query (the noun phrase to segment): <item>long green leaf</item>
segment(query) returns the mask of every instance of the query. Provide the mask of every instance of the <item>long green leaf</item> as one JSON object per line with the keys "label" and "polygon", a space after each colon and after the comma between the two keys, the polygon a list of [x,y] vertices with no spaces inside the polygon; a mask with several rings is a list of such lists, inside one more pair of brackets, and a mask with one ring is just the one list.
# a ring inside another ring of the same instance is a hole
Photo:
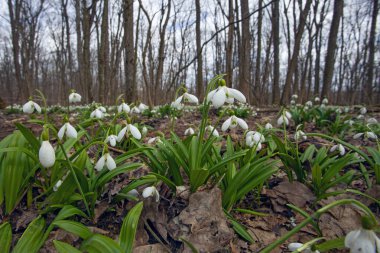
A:
{"label": "long green leaf", "polygon": [[123,252],[119,245],[113,240],[110,238],[99,234],[95,234],[86,240],[82,243],[81,250],[82,250],[89,253],[119,253]]}
{"label": "long green leaf", "polygon": [[43,244],[42,240],[44,235],[45,227],[45,220],[40,216],[39,216],[28,225],[27,229],[26,229],[16,245],[13,250],[12,253],[26,253],[24,252],[33,253],[37,253],[41,247],[39,246]]}
{"label": "long green leaf", "polygon": [[12,239],[12,234],[11,225],[7,222],[6,222],[1,225],[0,226],[0,252],[7,253],[9,252]]}
{"label": "long green leaf", "polygon": [[139,220],[143,207],[143,202],[140,202],[134,206],[128,213],[123,222],[120,233],[119,242],[121,248],[123,252],[127,253],[132,252],[133,244],[135,237]]}
{"label": "long green leaf", "polygon": [[55,240],[53,240],[54,245],[56,250],[60,253],[82,253],[81,251],[74,247],[64,242],[59,241]]}

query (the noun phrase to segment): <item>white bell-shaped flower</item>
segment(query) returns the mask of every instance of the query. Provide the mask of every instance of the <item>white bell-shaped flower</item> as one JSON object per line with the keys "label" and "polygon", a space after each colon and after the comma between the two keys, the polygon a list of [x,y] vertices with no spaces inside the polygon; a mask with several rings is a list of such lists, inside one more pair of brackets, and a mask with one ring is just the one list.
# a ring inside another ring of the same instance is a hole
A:
{"label": "white bell-shaped flower", "polygon": [[139,196],[139,194],[137,190],[135,189],[133,189],[126,194],[129,195],[133,197],[138,198]]}
{"label": "white bell-shaped flower", "polygon": [[114,160],[110,154],[109,153],[105,153],[98,161],[95,166],[95,168],[97,171],[101,171],[104,167],[105,165],[108,170],[112,170],[116,168],[116,164]]}
{"label": "white bell-shaped flower", "polygon": [[363,115],[367,113],[367,108],[366,107],[362,107],[360,110],[360,114]]}
{"label": "white bell-shaped flower", "polygon": [[372,118],[367,119],[367,123],[370,124],[377,124],[378,123],[377,119],[372,117]]}
{"label": "white bell-shaped flower", "polygon": [[345,247],[349,248],[350,249],[350,253],[373,253],[380,252],[380,240],[372,230],[363,229],[363,228],[361,229],[352,231],[347,234],[345,238]]}
{"label": "white bell-shaped flower", "polygon": [[305,104],[305,106],[310,107],[314,106],[313,105],[312,101],[307,101]]}
{"label": "white bell-shaped flower", "polygon": [[306,140],[307,140],[307,137],[305,133],[301,130],[297,130],[294,136],[295,140],[297,140],[297,141],[301,139]]}
{"label": "white bell-shaped flower", "polygon": [[131,124],[127,124],[119,133],[117,137],[117,141],[119,142],[123,139],[125,135],[130,133],[133,137],[139,140],[142,136],[141,133],[138,128]]}
{"label": "white bell-shaped flower", "polygon": [[195,96],[186,92],[184,94],[177,98],[174,102],[174,104],[176,104],[189,103],[198,104],[198,98]]}
{"label": "white bell-shaped flower", "polygon": [[146,187],[143,191],[142,196],[145,198],[154,197],[156,202],[159,202],[160,196],[158,190],[153,186],[149,186],[151,187]]}
{"label": "white bell-shaped flower", "polygon": [[[288,246],[289,251],[293,252],[294,251],[295,251],[304,246],[304,244],[296,242],[297,243],[290,243]],[[314,251],[312,251],[308,246],[307,248],[302,251],[302,252],[307,253],[319,253],[319,251],[318,250]]]}
{"label": "white bell-shaped flower", "polygon": [[33,113],[35,110],[39,113],[41,113],[41,107],[36,103],[32,101],[29,101],[23,105],[23,112],[29,114]]}
{"label": "white bell-shaped flower", "polygon": [[210,132],[215,137],[219,137],[219,133],[216,128],[210,125],[208,125],[205,129],[205,130]]}
{"label": "white bell-shaped flower", "polygon": [[69,95],[69,102],[72,103],[80,102],[82,97],[81,96],[80,94],[73,92]]}
{"label": "white bell-shaped flower", "polygon": [[354,139],[356,139],[360,138],[364,136],[366,138],[370,139],[375,140],[377,139],[377,135],[373,132],[368,131],[363,133],[358,133],[353,136]]}
{"label": "white bell-shaped flower", "polygon": [[189,135],[193,135],[195,133],[194,129],[190,127],[191,128],[187,128],[184,133],[184,135],[188,136]]}
{"label": "white bell-shaped flower", "polygon": [[291,99],[296,100],[298,99],[298,95],[297,94],[293,94],[291,97]]}
{"label": "white bell-shaped flower", "polygon": [[92,118],[96,118],[100,119],[104,118],[106,110],[103,106],[101,106],[97,108],[90,114],[91,119]]}
{"label": "white bell-shaped flower", "polygon": [[289,120],[285,115],[281,115],[278,119],[277,121],[277,125],[280,126],[282,126],[284,123],[286,126],[289,125]]}
{"label": "white bell-shaped flower", "polygon": [[266,123],[265,128],[266,129],[268,130],[273,128],[272,124],[268,123]]}
{"label": "white bell-shaped flower", "polygon": [[233,115],[224,122],[222,126],[222,131],[224,131],[224,132],[228,129],[232,129],[238,126],[239,125],[243,130],[247,130],[248,129],[248,125],[247,124],[244,120]]}
{"label": "white bell-shaped flower", "polygon": [[62,180],[58,180],[55,185],[54,184],[53,191],[55,191],[55,193],[62,184],[64,182]]}
{"label": "white bell-shaped flower", "polygon": [[148,107],[148,106],[142,103],[141,102],[138,106],[138,108],[140,111],[141,112],[142,112],[150,107]]}
{"label": "white bell-shaped flower", "polygon": [[106,143],[110,143],[111,146],[114,147],[116,146],[117,136],[115,135],[109,135],[106,140]]}
{"label": "white bell-shaped flower", "polygon": [[135,106],[133,107],[132,108],[130,112],[132,113],[139,114],[141,113],[141,112],[139,108]]}
{"label": "white bell-shaped flower", "polygon": [[209,92],[207,96],[207,102],[211,101],[214,107],[217,108],[221,107],[225,102],[229,103],[233,103],[235,99],[243,103],[246,103],[246,97],[239,91],[235,89],[226,87],[227,86],[219,86],[218,88],[214,90]]}
{"label": "white bell-shaped flower", "polygon": [[314,100],[315,103],[319,103],[320,102],[320,98],[319,97],[315,97]]}
{"label": "white bell-shaped flower", "polygon": [[258,132],[254,131],[249,131],[246,135],[246,139],[250,139],[251,141],[255,143],[264,142],[265,140],[265,139],[264,135]]}
{"label": "white bell-shaped flower", "polygon": [[39,160],[42,165],[44,168],[48,168],[53,166],[55,162],[55,151],[53,147],[50,143],[50,142],[46,140],[47,141],[43,141],[39,150]]}
{"label": "white bell-shaped flower", "polygon": [[58,133],[58,137],[61,141],[66,133],[67,138],[77,138],[77,132],[75,128],[69,123],[67,122],[61,127]]}
{"label": "white bell-shaped flower", "polygon": [[130,108],[129,105],[123,102],[123,103],[118,106],[118,113],[119,113],[123,112],[128,113],[130,112]]}
{"label": "white bell-shaped flower", "polygon": [[149,138],[147,142],[147,144],[151,145],[155,143],[162,143],[161,139],[158,137],[151,137],[153,138]]}
{"label": "white bell-shaped flower", "polygon": [[325,98],[322,100],[322,104],[328,105],[326,104],[328,104],[328,100],[329,99]]}
{"label": "white bell-shaped flower", "polygon": [[184,104],[180,103],[172,102],[171,105],[171,107],[177,110],[182,110],[184,108]]}
{"label": "white bell-shaped flower", "polygon": [[343,145],[342,144],[338,144],[333,146],[332,146],[330,150],[330,152],[334,152],[334,151],[338,150],[340,155],[343,156],[346,152],[346,151]]}

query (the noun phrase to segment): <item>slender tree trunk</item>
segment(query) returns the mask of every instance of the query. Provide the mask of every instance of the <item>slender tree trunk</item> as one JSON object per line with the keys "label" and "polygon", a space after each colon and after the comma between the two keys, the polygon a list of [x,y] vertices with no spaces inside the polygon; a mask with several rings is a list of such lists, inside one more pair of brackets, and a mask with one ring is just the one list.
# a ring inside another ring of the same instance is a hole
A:
{"label": "slender tree trunk", "polygon": [[[257,52],[256,59],[255,74],[254,91],[258,91],[261,86],[260,84],[261,78],[261,61],[262,33],[262,26],[263,12],[262,8],[263,0],[259,0],[259,6],[258,21],[257,30],[258,28],[257,35]],[[256,105],[258,101],[255,101],[255,103]]]}
{"label": "slender tree trunk", "polygon": [[275,0],[273,3],[272,12],[272,22],[273,44],[273,52],[274,56],[273,71],[273,78],[272,99],[272,103],[274,104],[278,104],[280,99],[280,87],[279,83],[280,77],[280,72],[279,51],[280,42],[279,31],[279,25],[280,27],[279,18],[279,0]]}
{"label": "slender tree trunk", "polygon": [[243,20],[242,23],[242,34],[240,47],[239,54],[240,52],[239,63],[239,88],[242,93],[246,95],[248,101],[246,102],[250,103],[250,67],[249,69],[250,63],[251,40],[249,25],[249,9],[248,0],[241,0],[241,15]]}
{"label": "slender tree trunk", "polygon": [[234,11],[233,0],[228,0],[228,21],[230,25],[229,24],[227,35],[226,59],[226,81],[227,85],[231,86],[232,84],[233,67],[232,64],[233,49],[234,31],[234,25],[232,25],[232,24],[234,20]]}
{"label": "slender tree trunk", "polygon": [[104,4],[103,8],[101,28],[101,34],[100,47],[98,57],[98,77],[99,85],[98,89],[99,95],[99,102],[104,103],[106,98],[108,94],[110,77],[109,79],[109,69],[110,71],[109,64],[109,44],[108,21],[108,12],[109,4],[108,0],[104,0],[103,4]]}
{"label": "slender tree trunk", "polygon": [[339,31],[339,26],[340,20],[343,14],[343,8],[344,0],[334,0],[334,11],[330,31],[329,35],[327,53],[325,59],[325,64],[323,82],[322,97],[327,97],[329,93],[332,81],[334,70],[335,56],[337,36]]}
{"label": "slender tree trunk", "polygon": [[200,18],[201,13],[200,0],[195,0],[196,14],[196,40],[197,60],[197,65],[196,92],[197,96],[201,99],[203,96],[204,91],[203,82],[203,61],[202,57],[201,38],[201,31],[200,27],[201,17]]}
{"label": "slender tree trunk", "polygon": [[135,57],[134,42],[134,38],[133,21],[134,23],[133,14],[133,0],[123,0],[124,27],[124,47],[125,53],[124,64],[125,72],[126,102],[134,102],[137,98],[137,91],[136,82],[134,78],[135,72]]}

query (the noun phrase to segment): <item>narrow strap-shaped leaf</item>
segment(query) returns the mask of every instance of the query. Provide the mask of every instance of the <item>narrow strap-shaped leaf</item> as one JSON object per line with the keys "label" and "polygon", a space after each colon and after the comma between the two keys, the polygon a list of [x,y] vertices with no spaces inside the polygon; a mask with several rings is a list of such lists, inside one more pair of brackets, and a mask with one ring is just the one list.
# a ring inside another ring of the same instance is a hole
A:
{"label": "narrow strap-shaped leaf", "polygon": [[123,252],[127,253],[132,252],[133,245],[135,238],[136,233],[139,220],[143,207],[143,202],[140,202],[134,206],[128,213],[123,222],[120,233],[119,242],[121,248]]}
{"label": "narrow strap-shaped leaf", "polygon": [[12,235],[11,226],[8,222],[6,222],[1,225],[0,226],[0,252],[2,252],[6,253],[10,252],[10,247],[12,239]]}
{"label": "narrow strap-shaped leaf", "polygon": [[82,238],[83,239],[87,239],[91,237],[93,235],[89,228],[88,228],[84,225],[78,222],[73,221],[69,220],[57,220],[59,221],[54,221],[53,224],[64,230]]}
{"label": "narrow strap-shaped leaf", "polygon": [[95,234],[89,238],[82,243],[81,250],[91,253],[119,253],[123,252],[119,245],[113,240],[110,238],[99,234]]}
{"label": "narrow strap-shaped leaf", "polygon": [[12,253],[26,253],[24,252],[33,253],[38,253],[40,246],[44,243],[40,241],[42,241],[45,229],[45,220],[40,216],[39,216],[28,225],[27,229],[26,229],[16,245],[13,250]]}
{"label": "narrow strap-shaped leaf", "polygon": [[59,253],[82,253],[81,251],[74,247],[64,242],[59,241],[55,240],[53,240],[53,241],[55,248],[58,252]]}

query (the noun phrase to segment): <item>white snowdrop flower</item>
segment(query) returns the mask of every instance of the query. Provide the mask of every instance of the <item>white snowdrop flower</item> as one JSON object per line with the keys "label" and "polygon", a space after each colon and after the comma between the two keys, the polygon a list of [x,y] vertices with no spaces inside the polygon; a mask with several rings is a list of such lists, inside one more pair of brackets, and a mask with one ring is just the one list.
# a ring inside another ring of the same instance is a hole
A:
{"label": "white snowdrop flower", "polygon": [[[100,119],[104,118],[105,114],[103,113],[106,111],[104,111],[100,108],[96,108],[90,115],[91,118],[96,118]],[[102,108],[105,110],[105,108],[103,106]]]}
{"label": "white snowdrop flower", "polygon": [[120,142],[122,140],[126,133],[129,134],[129,133],[135,138],[139,140],[140,140],[142,136],[138,128],[131,124],[127,124],[119,133],[117,137],[117,141]]}
{"label": "white snowdrop flower", "polygon": [[62,184],[64,182],[62,180],[58,180],[55,185],[54,184],[53,191],[55,191],[55,193]]}
{"label": "white snowdrop flower", "polygon": [[309,107],[307,106],[305,106],[304,109],[305,112],[309,110]]}
{"label": "white snowdrop flower", "polygon": [[139,108],[135,106],[131,109],[131,111],[129,112],[133,113],[140,114],[141,112]]}
{"label": "white snowdrop flower", "polygon": [[362,137],[364,134],[365,133],[358,133],[354,135],[353,138],[353,139],[357,139]]}
{"label": "white snowdrop flower", "polygon": [[298,95],[296,94],[294,94],[290,97],[294,100],[297,100],[298,99]]}
{"label": "white snowdrop flower", "polygon": [[118,113],[119,113],[123,112],[128,113],[130,112],[130,108],[129,105],[123,102],[123,103],[118,106]]}
{"label": "white snowdrop flower", "polygon": [[36,103],[32,101],[29,101],[23,105],[23,109],[22,107],[24,113],[30,114],[34,112],[35,110],[39,113],[41,113],[41,107]]}
{"label": "white snowdrop flower", "polygon": [[116,146],[117,136],[115,135],[109,135],[106,140],[106,144],[107,143],[109,142],[112,147],[115,147]]}
{"label": "white snowdrop flower", "polygon": [[342,111],[339,107],[338,110],[337,108],[335,112],[338,114],[341,114],[342,112]]}
{"label": "white snowdrop flower", "polygon": [[291,100],[290,103],[291,105],[295,105],[296,103],[296,101],[295,100]]}
{"label": "white snowdrop flower", "polygon": [[72,103],[81,102],[81,98],[82,98],[80,94],[73,92],[69,95],[69,103]]}
{"label": "white snowdrop flower", "polygon": [[286,111],[284,112],[285,116],[286,117],[290,120],[292,117],[291,113],[288,111]]}
{"label": "white snowdrop flower", "polygon": [[367,123],[370,124],[377,124],[378,123],[377,119],[372,117],[372,118],[367,119]]}
{"label": "white snowdrop flower", "polygon": [[178,110],[182,110],[184,108],[184,104],[180,103],[178,103],[172,102],[171,105],[171,107]]}
{"label": "white snowdrop flower", "polygon": [[360,114],[363,115],[367,113],[367,111],[366,107],[362,107],[360,110]]}
{"label": "white snowdrop flower", "polygon": [[61,141],[62,140],[64,135],[67,134],[65,135],[69,138],[77,138],[77,132],[75,128],[69,123],[67,122],[61,127],[58,133],[58,137]]}
{"label": "white snowdrop flower", "polygon": [[239,91],[235,89],[226,87],[227,86],[219,86],[218,88],[214,90],[209,92],[207,96],[207,102],[211,101],[214,107],[217,108],[221,107],[225,102],[229,103],[233,103],[235,99],[243,103],[246,103],[246,97]]}
{"label": "white snowdrop flower", "polygon": [[314,106],[313,105],[312,101],[307,101],[305,104],[305,106],[310,107]]}
{"label": "white snowdrop flower", "polygon": [[216,128],[210,125],[208,125],[205,129],[205,130],[210,132],[215,137],[219,137],[219,133],[216,129]]}
{"label": "white snowdrop flower", "polygon": [[142,103],[141,102],[138,106],[138,108],[140,111],[141,112],[142,112],[150,107],[148,107],[148,106]]}
{"label": "white snowdrop flower", "polygon": [[364,119],[364,115],[361,114],[357,116],[357,119],[361,120]]}
{"label": "white snowdrop flower", "polygon": [[148,138],[147,144],[161,143],[161,141],[159,137],[153,137],[149,139]]}
{"label": "white snowdrop flower", "polygon": [[46,140],[47,141],[43,141],[41,146],[39,150],[39,160],[42,165],[44,168],[48,168],[53,166],[55,162],[55,152],[53,147],[50,143],[50,142]]}
{"label": "white snowdrop flower", "polygon": [[278,118],[277,122],[277,125],[280,126],[282,126],[284,123],[286,126],[289,125],[289,121],[287,117],[283,115],[282,115]]}
{"label": "white snowdrop flower", "polygon": [[350,253],[373,253],[380,252],[380,240],[372,230],[363,229],[363,228],[361,229],[355,230],[348,233],[345,238],[345,247],[349,248],[350,249]]}
{"label": "white snowdrop flower", "polygon": [[152,186],[150,187],[146,187],[143,191],[142,196],[145,198],[154,197],[156,202],[159,202],[160,196],[158,190],[157,191],[156,187]]}
{"label": "white snowdrop flower", "polygon": [[272,123],[271,125],[268,121],[268,123],[266,123],[265,128],[266,129],[268,130],[273,128]]}
{"label": "white snowdrop flower", "polygon": [[184,135],[187,135],[185,136],[189,135],[193,135],[195,133],[194,129],[190,127],[191,128],[187,128],[184,133]]}
{"label": "white snowdrop flower", "polygon": [[222,131],[224,131],[224,132],[228,129],[232,129],[239,125],[243,130],[247,130],[248,129],[248,125],[247,124],[244,120],[239,118],[235,116],[232,116],[226,120],[223,124],[222,127]]}
{"label": "white snowdrop flower", "polygon": [[253,131],[249,131],[246,136],[246,145],[250,147],[251,149],[253,146],[257,146],[256,150],[258,151],[261,150],[261,144],[264,140],[265,142],[265,138],[261,133]]}
{"label": "white snowdrop flower", "polygon": [[326,104],[328,104],[328,100],[329,99],[325,98],[322,100],[322,104],[328,105]]}
{"label": "white snowdrop flower", "polygon": [[148,132],[148,130],[146,126],[143,127],[141,132],[144,137]]}
{"label": "white snowdrop flower", "polygon": [[347,113],[351,110],[350,109],[349,107],[345,107],[344,110],[345,113]]}
{"label": "white snowdrop flower", "polygon": [[133,189],[127,193],[129,195],[133,197],[138,198],[139,196],[139,194],[137,190],[135,189]]}
{"label": "white snowdrop flower", "polygon": [[350,125],[348,126],[352,126],[354,123],[354,121],[352,120],[347,120],[345,121],[344,122],[344,123]]}
{"label": "white snowdrop flower", "polygon": [[189,103],[198,104],[198,98],[195,96],[186,92],[184,93],[174,101],[175,104],[179,104],[188,102]]}
{"label": "white snowdrop flower", "polygon": [[112,170],[116,168],[116,164],[114,160],[110,154],[109,153],[105,153],[98,161],[95,166],[95,168],[97,171],[101,171],[104,167],[105,165],[107,169],[111,171]]}
{"label": "white snowdrop flower", "polygon": [[370,131],[366,132],[366,135],[368,139],[371,139],[376,140],[377,139],[377,135],[373,132],[368,132]]}
{"label": "white snowdrop flower", "polygon": [[[295,251],[304,246],[304,244],[296,242],[297,243],[290,243],[288,246],[289,251],[293,252],[294,251]],[[314,251],[312,251],[309,247],[303,250],[304,253],[319,253],[319,251],[318,250]]]}
{"label": "white snowdrop flower", "polygon": [[298,140],[302,138],[303,140],[307,140],[307,137],[305,133],[301,130],[297,130],[294,136],[295,140]]}
{"label": "white snowdrop flower", "polygon": [[320,102],[320,98],[319,97],[315,97],[314,100],[315,103],[319,103]]}
{"label": "white snowdrop flower", "polygon": [[340,155],[343,156],[345,156],[343,155],[347,152],[346,151],[343,145],[342,144],[338,144],[333,146],[332,146],[330,150],[330,152],[334,152],[334,151],[338,150]]}

